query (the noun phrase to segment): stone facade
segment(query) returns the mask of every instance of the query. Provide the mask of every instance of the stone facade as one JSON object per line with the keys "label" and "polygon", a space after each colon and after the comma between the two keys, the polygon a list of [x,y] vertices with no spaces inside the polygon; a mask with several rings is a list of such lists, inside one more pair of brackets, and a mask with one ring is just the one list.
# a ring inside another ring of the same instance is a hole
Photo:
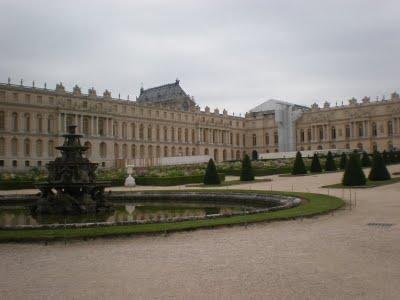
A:
{"label": "stone facade", "polygon": [[326,103],[322,109],[315,105],[310,108],[275,100],[274,105],[260,106],[252,110],[243,117],[228,115],[226,110],[220,111],[216,108],[212,113],[207,106],[203,112],[191,97],[186,94],[177,82],[141,91],[137,101],[131,101],[113,98],[108,90],[99,96],[94,88],[89,89],[87,94],[83,94],[77,85],[69,93],[60,82],[54,90],[10,84],[0,84],[0,171],[21,171],[33,167],[42,167],[58,155],[54,147],[62,143],[62,137],[68,125],[77,124],[77,133],[85,135],[81,142],[90,148],[87,155],[92,161],[100,163],[101,167],[110,168],[123,166],[127,160],[141,158],[173,157],[197,155],[210,155],[218,161],[241,159],[246,151],[254,156],[259,153],[298,150],[309,150],[333,148],[361,148],[371,152],[376,147],[381,150],[395,147],[400,149],[400,100],[397,94],[393,93],[391,99],[372,102],[365,97],[360,104],[352,98],[349,105],[332,107]]}
{"label": "stone facade", "polygon": [[[174,104],[174,99],[169,98],[159,103],[148,101],[130,101],[112,98],[111,93],[106,90],[102,96],[98,96],[95,89],[89,89],[88,94],[83,94],[78,86],[74,87],[72,92],[68,92],[61,83],[57,85],[55,90],[11,84],[0,84],[0,170],[25,170],[31,167],[43,167],[49,161],[53,160],[58,154],[54,148],[63,142],[61,135],[65,133],[68,125],[77,125],[77,133],[85,135],[81,142],[90,148],[87,155],[92,161],[100,163],[101,167],[111,168],[124,165],[125,160],[139,158],[166,157],[201,155],[211,155],[218,161],[240,159],[245,148],[244,142],[245,138],[244,118],[229,115],[225,109],[221,114],[217,109],[212,112],[207,106],[203,112],[197,105],[182,106],[182,100],[194,101],[185,94]],[[180,89],[179,82],[175,82],[176,88]]]}

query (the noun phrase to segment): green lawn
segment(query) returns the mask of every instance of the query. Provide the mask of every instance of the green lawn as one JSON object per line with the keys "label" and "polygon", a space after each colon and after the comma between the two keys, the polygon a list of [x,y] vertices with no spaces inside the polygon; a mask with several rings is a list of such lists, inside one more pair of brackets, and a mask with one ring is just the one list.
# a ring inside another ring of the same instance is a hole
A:
{"label": "green lawn", "polygon": [[398,178],[393,178],[389,180],[381,181],[371,181],[367,179],[366,185],[362,186],[345,186],[341,183],[331,185],[323,186],[321,187],[326,188],[343,188],[347,189],[354,188],[372,188],[387,185],[395,183],[400,182],[400,177],[396,177]]}
{"label": "green lawn", "polygon": [[[193,221],[188,221],[173,223],[166,223],[127,225],[103,227],[97,227],[73,229],[56,229],[52,230],[48,229],[24,230],[0,230],[0,242],[23,242],[46,241],[69,239],[81,239],[101,237],[121,236],[139,234],[162,233],[196,229],[201,228],[211,228],[221,226],[268,221],[286,220],[301,217],[308,217],[325,213],[340,208],[344,203],[342,199],[335,197],[321,194],[290,192],[277,192],[238,190],[228,190],[229,192],[244,193],[253,193],[278,194],[299,197],[306,200],[306,203],[294,208],[271,212],[249,215],[245,215]],[[227,190],[211,190],[214,192],[226,193]],[[205,192],[205,190],[185,190],[190,191]],[[180,191],[164,191],[166,192],[178,192]]]}
{"label": "green lawn", "polygon": [[257,179],[250,181],[243,181],[237,180],[225,181],[218,185],[214,185],[196,184],[191,184],[185,186],[189,187],[220,187],[236,185],[247,184],[263,182],[269,182],[273,180],[266,178],[262,179]]}

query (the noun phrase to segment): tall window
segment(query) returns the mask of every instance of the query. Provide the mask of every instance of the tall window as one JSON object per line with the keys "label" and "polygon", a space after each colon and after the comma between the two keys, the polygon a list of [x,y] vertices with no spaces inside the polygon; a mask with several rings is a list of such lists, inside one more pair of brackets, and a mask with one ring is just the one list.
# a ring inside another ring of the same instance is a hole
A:
{"label": "tall window", "polygon": [[100,157],[105,158],[107,154],[107,148],[106,143],[102,142],[100,144],[100,150],[99,148],[100,152],[99,150],[100,154]]}
{"label": "tall window", "polygon": [[134,159],[136,158],[136,147],[133,143],[131,146],[131,158]]}
{"label": "tall window", "polygon": [[269,139],[269,135],[267,132],[265,135],[265,145],[269,145],[270,141]]}
{"label": "tall window", "polygon": [[88,117],[84,117],[83,120],[83,134],[88,135],[89,135],[89,119]]}
{"label": "tall window", "polygon": [[252,136],[252,140],[253,146],[256,146],[257,144],[257,139],[256,134],[253,134]]}
{"label": "tall window", "polygon": [[13,112],[12,115],[12,131],[18,131],[18,114],[15,112]]}
{"label": "tall window", "polygon": [[182,140],[182,135],[181,128],[178,128],[178,142],[181,142]]}
{"label": "tall window", "polygon": [[135,123],[131,123],[131,138],[133,141],[136,137],[136,127]]}
{"label": "tall window", "polygon": [[363,137],[364,136],[364,132],[362,123],[358,124],[358,133],[359,137]]}
{"label": "tall window", "polygon": [[276,146],[279,142],[278,132],[274,132],[274,143]]}
{"label": "tall window", "polygon": [[158,124],[156,127],[156,140],[159,141],[160,141],[160,128]]}
{"label": "tall window", "polygon": [[323,140],[324,136],[323,129],[323,127],[319,127],[319,139],[322,140]]}
{"label": "tall window", "polygon": [[184,139],[184,140],[187,144],[189,140],[189,133],[187,128],[185,128]]}
{"label": "tall window", "polygon": [[11,152],[12,156],[17,156],[18,154],[18,140],[15,138],[14,137],[11,141]]}
{"label": "tall window", "polygon": [[125,139],[127,138],[127,125],[124,121],[122,124],[122,138]]}
{"label": "tall window", "polygon": [[55,150],[54,145],[54,141],[50,140],[48,142],[48,155],[49,157],[53,157],[54,155]]}
{"label": "tall window", "polygon": [[349,138],[350,136],[350,127],[351,126],[347,125],[346,124],[345,133],[346,138]]}
{"label": "tall window", "polygon": [[29,132],[30,130],[30,114],[28,113],[27,112],[24,116],[24,131]]}
{"label": "tall window", "polygon": [[144,128],[143,124],[140,124],[139,129],[139,139],[142,140],[144,139]]}
{"label": "tall window", "polygon": [[372,131],[371,129],[372,133],[372,136],[375,137],[377,136],[377,125],[374,121],[371,126],[372,128],[371,127]]}
{"label": "tall window", "polygon": [[163,129],[164,134],[163,132],[164,140],[165,141],[167,141],[168,137],[167,139],[167,127],[164,126]]}
{"label": "tall window", "polygon": [[113,123],[113,135],[114,137],[118,137],[118,124],[115,120]]}
{"label": "tall window", "polygon": [[171,127],[171,140],[174,141],[175,141],[175,131],[174,127]]}
{"label": "tall window", "polygon": [[4,130],[5,128],[5,115],[4,111],[0,111],[0,130]]}
{"label": "tall window", "polygon": [[388,121],[387,126],[388,136],[392,136],[393,134],[393,126],[392,121]]}
{"label": "tall window", "polygon": [[304,131],[302,128],[300,131],[300,141],[303,142],[304,142],[305,137],[304,132]]}
{"label": "tall window", "polygon": [[30,141],[29,139],[25,139],[24,142],[24,155],[26,156],[30,156],[30,150],[31,152],[30,148],[31,147],[30,145]]}
{"label": "tall window", "polygon": [[312,133],[310,128],[308,128],[307,131],[307,140],[310,141],[311,141],[312,137]]}
{"label": "tall window", "polygon": [[122,157],[123,159],[127,159],[127,150],[128,152],[127,147],[127,146],[128,145],[124,144],[122,146]]}
{"label": "tall window", "polygon": [[43,153],[43,144],[41,140],[37,140],[36,143],[36,155],[37,157],[41,157]]}
{"label": "tall window", "polygon": [[150,125],[148,128],[148,133],[147,131],[148,135],[147,133],[148,140],[152,140],[152,128]]}
{"label": "tall window", "polygon": [[91,149],[92,147],[90,142],[88,141],[87,140],[84,144],[85,147],[87,147],[87,151],[85,152],[87,157],[90,157],[92,153],[92,149]]}
{"label": "tall window", "polygon": [[44,132],[43,131],[43,120],[41,115],[39,113],[37,116],[37,131],[40,133]]}
{"label": "tall window", "polygon": [[333,126],[331,129],[331,133],[332,139],[336,139],[336,128]]}
{"label": "tall window", "polygon": [[2,136],[0,139],[0,156],[4,156],[5,154],[5,140]]}
{"label": "tall window", "polygon": [[53,115],[51,115],[48,117],[47,128],[48,133],[52,133],[55,132],[55,124]]}

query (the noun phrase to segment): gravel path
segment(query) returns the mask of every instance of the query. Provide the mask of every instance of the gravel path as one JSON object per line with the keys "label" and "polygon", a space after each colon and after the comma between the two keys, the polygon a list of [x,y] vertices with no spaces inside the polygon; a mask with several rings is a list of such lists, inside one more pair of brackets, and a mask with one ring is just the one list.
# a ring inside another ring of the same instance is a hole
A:
{"label": "gravel path", "polygon": [[[0,244],[0,299],[7,299],[322,299],[399,299],[400,289],[400,183],[390,185],[356,191],[357,205],[328,215],[310,219],[235,227],[177,233],[166,236],[149,236],[112,239],[102,239],[86,242],[56,243],[46,246],[42,244]],[[328,193],[327,189],[320,189],[319,186],[336,183],[340,180],[341,174],[335,173],[305,177],[283,177],[273,176],[272,189],[280,190],[292,190]],[[271,189],[269,182],[237,186],[236,188]],[[392,226],[368,226],[367,223],[392,223]],[[329,194],[342,195],[342,190],[329,190]],[[400,166],[392,166],[390,171],[400,171]],[[349,198],[349,191],[345,191],[345,199]],[[352,199],[356,196],[353,190]]]}

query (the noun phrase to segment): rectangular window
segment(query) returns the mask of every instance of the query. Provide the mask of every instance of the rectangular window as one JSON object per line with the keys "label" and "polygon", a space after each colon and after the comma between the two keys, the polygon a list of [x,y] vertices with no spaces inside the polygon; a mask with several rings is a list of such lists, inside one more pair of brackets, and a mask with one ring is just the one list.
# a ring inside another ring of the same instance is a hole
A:
{"label": "rectangular window", "polygon": [[4,167],[4,160],[0,160],[0,167]]}
{"label": "rectangular window", "polygon": [[29,167],[30,166],[30,162],[31,161],[27,160],[25,162],[25,167]]}
{"label": "rectangular window", "polygon": [[13,167],[17,167],[17,160],[13,160],[12,163],[12,165]]}

